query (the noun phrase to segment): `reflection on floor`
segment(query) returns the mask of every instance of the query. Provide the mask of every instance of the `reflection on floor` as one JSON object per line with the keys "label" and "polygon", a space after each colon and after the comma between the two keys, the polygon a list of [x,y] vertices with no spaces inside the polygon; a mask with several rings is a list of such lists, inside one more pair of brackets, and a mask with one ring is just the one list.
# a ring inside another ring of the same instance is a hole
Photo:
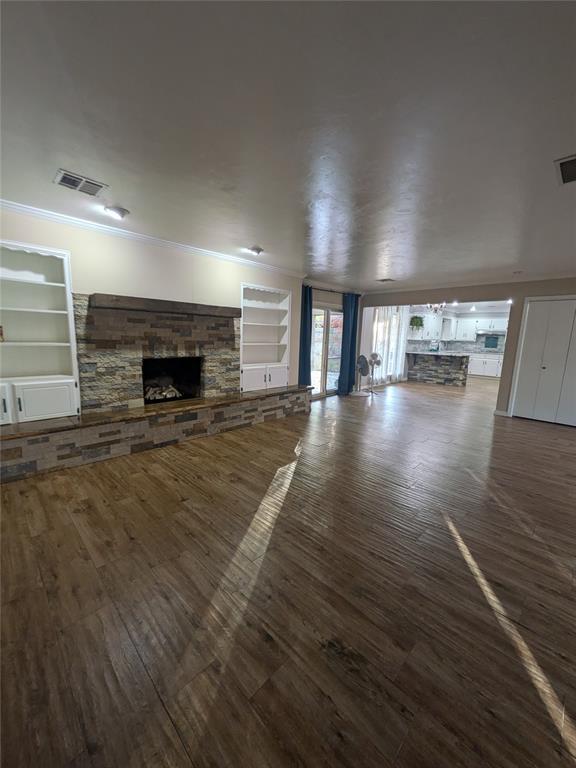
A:
{"label": "reflection on floor", "polygon": [[493,416],[497,382],[474,380],[465,390],[418,384],[392,385],[373,398],[332,398],[314,403],[311,417],[295,417],[209,438],[8,485],[3,488],[3,760],[10,766],[134,767],[181,766],[289,766],[530,768],[574,765],[576,700],[575,566],[576,436],[572,428]]}

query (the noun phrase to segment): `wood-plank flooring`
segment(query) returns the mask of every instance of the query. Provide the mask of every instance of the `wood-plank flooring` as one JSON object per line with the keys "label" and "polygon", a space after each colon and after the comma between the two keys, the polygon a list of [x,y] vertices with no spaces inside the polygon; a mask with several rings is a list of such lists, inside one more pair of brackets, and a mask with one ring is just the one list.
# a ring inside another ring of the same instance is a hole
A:
{"label": "wood-plank flooring", "polygon": [[183,444],[6,485],[2,492],[2,674],[3,764],[8,768],[158,768],[162,767],[279,768],[286,766],[368,768],[549,768],[576,765],[576,602],[576,429],[493,416],[496,384],[473,379],[465,390],[414,384],[392,386],[373,399],[333,398],[313,404],[311,417],[294,417]]}

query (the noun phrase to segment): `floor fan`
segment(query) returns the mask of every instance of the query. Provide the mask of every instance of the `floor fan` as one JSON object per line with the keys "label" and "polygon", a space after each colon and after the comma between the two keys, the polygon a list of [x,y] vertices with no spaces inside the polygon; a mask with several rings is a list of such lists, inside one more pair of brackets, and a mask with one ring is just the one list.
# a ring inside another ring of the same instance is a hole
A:
{"label": "floor fan", "polygon": [[366,397],[370,396],[370,393],[362,390],[362,376],[366,377],[370,375],[370,366],[368,360],[365,355],[360,354],[358,357],[356,363],[356,367],[359,374],[359,384],[358,389],[352,392],[351,395],[355,396]]}
{"label": "floor fan", "polygon": [[368,361],[370,369],[370,395],[380,394],[384,393],[374,391],[374,369],[382,365],[382,359],[378,353],[372,352]]}

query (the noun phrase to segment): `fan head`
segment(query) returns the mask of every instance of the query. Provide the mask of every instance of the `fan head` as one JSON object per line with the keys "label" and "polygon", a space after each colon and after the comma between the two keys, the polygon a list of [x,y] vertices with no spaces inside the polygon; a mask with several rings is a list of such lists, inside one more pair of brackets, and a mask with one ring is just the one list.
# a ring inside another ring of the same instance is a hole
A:
{"label": "fan head", "polygon": [[357,368],[361,376],[369,376],[369,364],[367,359],[365,355],[359,355],[356,362]]}
{"label": "fan head", "polygon": [[379,354],[374,352],[370,354],[370,365],[376,367],[380,366],[382,364],[382,360]]}

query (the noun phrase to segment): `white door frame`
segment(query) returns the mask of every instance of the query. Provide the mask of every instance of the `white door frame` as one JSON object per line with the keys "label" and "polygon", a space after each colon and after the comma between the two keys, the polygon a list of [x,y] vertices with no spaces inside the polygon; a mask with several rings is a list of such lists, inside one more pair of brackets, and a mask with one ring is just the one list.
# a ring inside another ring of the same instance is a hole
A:
{"label": "white door frame", "polygon": [[524,297],[524,301],[522,317],[518,342],[516,352],[512,381],[510,397],[507,413],[508,416],[514,416],[514,411],[517,392],[520,363],[522,356],[527,323],[527,316],[530,302],[551,301],[576,300],[576,295],[570,294],[565,295],[543,296]]}

